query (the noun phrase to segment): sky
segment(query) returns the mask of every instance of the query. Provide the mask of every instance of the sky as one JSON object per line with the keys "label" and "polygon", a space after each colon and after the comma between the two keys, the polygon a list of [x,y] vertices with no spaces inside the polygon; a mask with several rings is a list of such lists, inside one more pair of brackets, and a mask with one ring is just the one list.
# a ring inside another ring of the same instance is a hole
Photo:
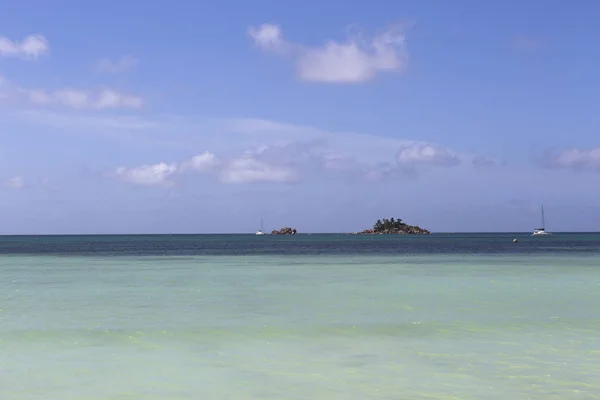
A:
{"label": "sky", "polygon": [[600,231],[600,47],[599,2],[579,2],[577,7],[558,0],[496,1],[455,0],[342,2],[241,0],[203,1],[115,1],[27,0],[5,2],[0,18],[0,234],[133,233],[220,233],[257,231],[263,216],[265,231],[292,225],[300,232],[351,232],[371,227],[378,218],[395,217],[437,232],[531,231],[540,224],[540,206],[544,206],[548,231]]}

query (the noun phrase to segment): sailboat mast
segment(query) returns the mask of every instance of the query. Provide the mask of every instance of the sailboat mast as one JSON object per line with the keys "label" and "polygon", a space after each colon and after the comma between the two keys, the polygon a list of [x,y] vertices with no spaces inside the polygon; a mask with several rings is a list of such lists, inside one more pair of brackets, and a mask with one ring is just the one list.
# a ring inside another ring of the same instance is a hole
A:
{"label": "sailboat mast", "polygon": [[261,231],[264,231],[263,224],[263,217],[261,217],[261,229],[260,227]]}
{"label": "sailboat mast", "polygon": [[542,229],[546,230],[545,229],[545,222],[544,209],[542,204],[541,209],[542,226]]}

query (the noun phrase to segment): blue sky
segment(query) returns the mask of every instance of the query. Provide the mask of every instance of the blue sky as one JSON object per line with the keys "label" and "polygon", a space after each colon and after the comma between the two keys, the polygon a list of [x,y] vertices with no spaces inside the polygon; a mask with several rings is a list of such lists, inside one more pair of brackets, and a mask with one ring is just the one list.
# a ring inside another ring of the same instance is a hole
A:
{"label": "blue sky", "polygon": [[600,230],[600,126],[598,73],[600,28],[595,17],[600,11],[600,4],[585,2],[576,7],[557,1],[499,2],[461,1],[344,2],[202,1],[52,2],[32,1],[10,2],[0,14],[0,180],[1,233],[73,233],[254,232],[264,216],[266,230],[292,225],[302,232],[354,231],[368,227],[379,217],[395,216],[435,231],[529,231],[538,226],[540,204],[546,207],[549,230]]}

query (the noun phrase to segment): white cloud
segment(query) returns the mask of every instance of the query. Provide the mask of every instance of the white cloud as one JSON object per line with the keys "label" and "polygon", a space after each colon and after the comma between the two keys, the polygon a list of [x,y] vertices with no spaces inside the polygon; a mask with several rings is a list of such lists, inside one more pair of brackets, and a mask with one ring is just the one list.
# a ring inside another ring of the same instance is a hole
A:
{"label": "white cloud", "polygon": [[177,170],[177,166],[174,164],[169,164],[161,162],[153,165],[144,165],[132,168],[120,167],[116,169],[116,176],[122,180],[138,185],[151,186],[173,186],[173,181],[169,179]]}
{"label": "white cloud", "polygon": [[[419,165],[455,165],[466,159],[470,163],[474,156],[469,154],[457,154],[435,144],[362,133],[329,131],[313,127],[259,119],[219,119],[158,114],[149,116],[119,116],[123,121],[108,117],[89,116],[55,112],[43,112],[35,111],[30,118],[30,112],[23,115],[30,123],[57,126],[65,132],[101,133],[104,138],[117,140],[138,150],[141,146],[158,154],[166,148],[185,154],[192,148],[210,149],[193,157],[176,160],[176,173],[169,176],[169,180],[177,180],[179,173],[190,173],[199,172],[210,175],[225,183],[256,182],[283,182],[318,179],[340,179],[378,181],[392,179],[415,178],[419,171],[411,167]],[[210,135],[197,134],[210,131]],[[94,125],[103,128],[96,131]]]}
{"label": "white cloud", "polygon": [[25,182],[23,178],[19,176],[16,176],[9,179],[5,182],[5,186],[6,186],[13,189],[21,189],[25,186]]}
{"label": "white cloud", "polygon": [[256,159],[250,156],[244,156],[230,161],[221,172],[220,176],[220,180],[225,183],[235,184],[240,183],[273,182],[283,183],[296,181],[298,177],[295,171],[289,167],[278,165],[273,165]]}
{"label": "white cloud", "polygon": [[22,89],[20,91],[26,93],[28,101],[37,105],[60,105],[75,109],[92,109],[101,110],[106,109],[129,108],[138,109],[142,107],[144,103],[140,97],[125,94],[109,89],[105,89],[95,92],[76,89],[63,89],[51,92],[39,89],[34,90]]}
{"label": "white cloud", "polygon": [[47,53],[49,50],[49,44],[46,38],[41,35],[29,35],[20,41],[13,41],[5,37],[0,37],[0,56],[30,58],[36,58],[43,54]]}
{"label": "white cloud", "polygon": [[460,164],[461,161],[459,157],[443,147],[428,144],[418,143],[414,143],[414,144],[402,146],[396,155],[396,160],[399,165],[406,166],[427,165],[454,166]]}
{"label": "white cloud", "polygon": [[114,61],[107,59],[102,59],[97,62],[96,68],[99,72],[116,74],[117,73],[122,73],[132,69],[136,66],[138,62],[136,58],[128,55],[123,55],[118,60]]}
{"label": "white cloud", "polygon": [[41,106],[59,105],[70,108],[79,110],[88,109],[96,110],[117,109],[141,109],[144,105],[144,101],[141,97],[125,93],[106,87],[100,87],[92,90],[88,89],[64,88],[52,91],[39,88],[34,89],[30,88],[22,87],[0,75],[0,99],[4,100],[13,104],[21,104],[26,103]]}
{"label": "white cloud", "polygon": [[250,26],[246,32],[254,39],[256,45],[267,51],[273,51],[283,53],[289,48],[289,44],[284,39],[280,27],[272,24],[263,24],[258,27],[254,27]]}
{"label": "white cloud", "polygon": [[119,92],[113,89],[107,88],[99,88],[95,90],[87,90],[71,88],[65,88],[52,91],[48,91],[43,89],[34,89],[21,87],[0,76],[0,97],[13,104],[30,104],[38,106],[45,106],[58,105],[78,110],[89,109],[97,110],[114,109],[141,109],[144,105],[144,100],[137,96]]}
{"label": "white cloud", "polygon": [[248,154],[230,159],[225,163],[221,163],[218,157],[211,153],[205,152],[180,163],[179,169],[176,164],[167,164],[163,162],[152,165],[144,165],[132,168],[120,167],[116,169],[116,177],[127,182],[139,185],[154,186],[172,186],[174,183],[172,179],[177,172],[210,172],[216,174],[221,182],[231,184],[266,182],[291,182],[298,179],[298,174],[291,167],[263,161]]}
{"label": "white cloud", "polygon": [[207,151],[182,162],[180,166],[181,171],[194,171],[201,172],[208,171],[213,169],[219,165],[220,161],[215,155]]}
{"label": "white cloud", "polygon": [[557,154],[551,155],[547,155],[547,161],[550,166],[569,169],[591,169],[593,170],[600,169],[600,147],[587,149],[582,150],[574,148],[565,150]]}
{"label": "white cloud", "polygon": [[[265,182],[282,183],[296,182],[303,178],[321,176],[327,173],[332,173],[336,175],[344,175],[354,180],[378,181],[400,175],[396,168],[389,163],[370,164],[361,162],[351,156],[326,151],[313,142],[292,142],[285,144],[259,145],[254,150],[246,151],[240,156],[227,157],[224,161],[212,153],[207,151],[181,162],[177,170],[169,171],[168,176],[155,179],[152,173],[151,184],[161,184],[177,172],[192,172],[209,173],[216,176],[220,182],[227,184],[236,184]],[[139,179],[132,178],[130,171],[144,171],[144,177],[156,169],[156,166],[143,166],[128,170],[122,168],[118,177],[126,176],[130,182],[140,184]],[[149,179],[144,178],[144,182]]]}
{"label": "white cloud", "polygon": [[359,83],[371,80],[379,72],[401,72],[406,68],[408,61],[408,55],[405,44],[404,30],[400,27],[391,28],[371,38],[365,39],[360,34],[348,37],[345,41],[339,42],[329,40],[323,46],[309,47],[285,41],[279,26],[271,24],[263,24],[258,27],[248,27],[248,33],[259,47],[263,50],[291,56],[295,61],[298,75],[302,80],[329,83]]}

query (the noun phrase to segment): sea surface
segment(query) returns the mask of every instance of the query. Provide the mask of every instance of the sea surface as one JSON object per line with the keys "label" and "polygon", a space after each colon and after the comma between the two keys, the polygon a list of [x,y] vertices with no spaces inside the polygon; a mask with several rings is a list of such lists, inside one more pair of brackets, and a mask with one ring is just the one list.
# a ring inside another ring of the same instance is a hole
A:
{"label": "sea surface", "polygon": [[0,400],[156,400],[221,399],[225,400],[478,399],[500,400],[553,399],[600,399],[600,234],[555,234],[551,237],[532,238],[527,234],[469,234],[417,236],[298,235],[294,237],[241,235],[89,236],[0,236]]}

